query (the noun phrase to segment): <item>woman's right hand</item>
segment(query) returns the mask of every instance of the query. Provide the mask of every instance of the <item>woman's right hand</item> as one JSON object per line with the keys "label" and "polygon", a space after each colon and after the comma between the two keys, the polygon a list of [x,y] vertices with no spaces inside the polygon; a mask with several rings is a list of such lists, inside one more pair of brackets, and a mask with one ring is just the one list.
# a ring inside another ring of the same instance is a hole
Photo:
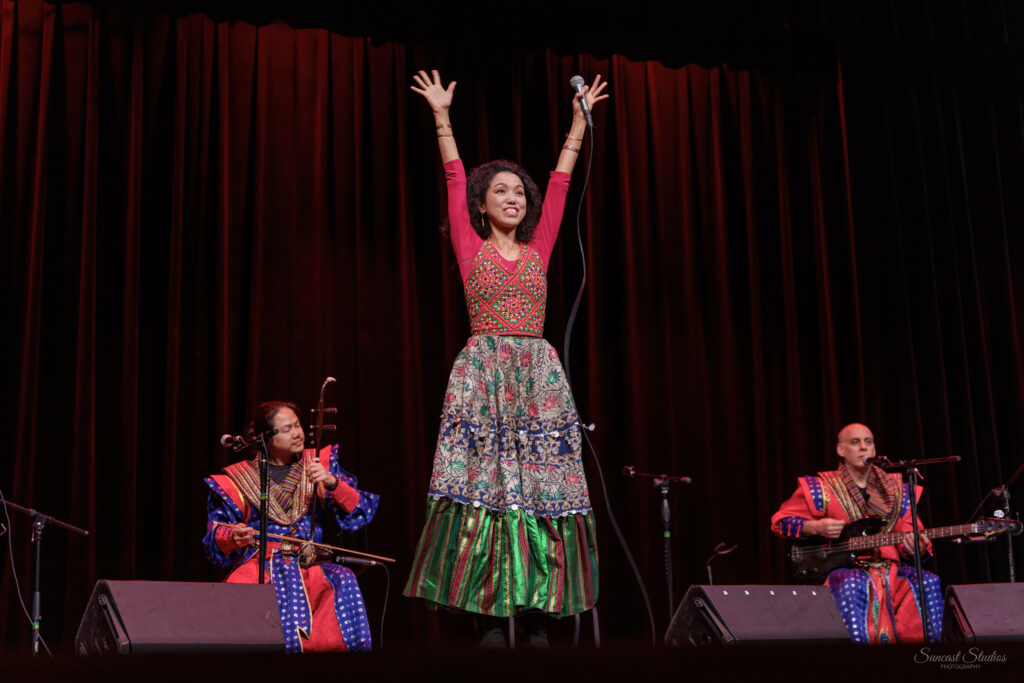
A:
{"label": "woman's right hand", "polygon": [[442,86],[439,73],[436,69],[431,71],[431,76],[422,70],[412,76],[418,87],[410,85],[410,89],[424,97],[435,114],[448,110],[452,102],[456,82],[452,81],[446,89]]}

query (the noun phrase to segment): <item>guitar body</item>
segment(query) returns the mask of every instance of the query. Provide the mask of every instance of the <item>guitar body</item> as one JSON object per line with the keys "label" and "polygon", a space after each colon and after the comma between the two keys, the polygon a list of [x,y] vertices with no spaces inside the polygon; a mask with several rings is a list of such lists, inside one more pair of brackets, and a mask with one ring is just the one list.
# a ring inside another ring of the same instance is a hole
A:
{"label": "guitar body", "polygon": [[811,538],[794,541],[787,552],[792,580],[797,583],[812,584],[822,584],[829,574],[836,569],[855,566],[859,555],[864,555],[863,551],[857,552],[835,547],[854,537],[865,537],[879,534],[884,527],[885,520],[877,517],[868,517],[851,523],[845,526],[839,538],[831,540],[816,536]]}

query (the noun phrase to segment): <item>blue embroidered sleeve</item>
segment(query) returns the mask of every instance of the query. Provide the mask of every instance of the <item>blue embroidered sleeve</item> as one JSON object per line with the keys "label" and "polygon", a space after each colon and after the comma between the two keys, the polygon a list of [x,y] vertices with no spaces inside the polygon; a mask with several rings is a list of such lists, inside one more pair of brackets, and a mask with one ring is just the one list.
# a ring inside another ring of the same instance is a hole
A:
{"label": "blue embroidered sleeve", "polygon": [[779,525],[781,532],[785,537],[794,538],[802,538],[802,530],[804,525],[807,520],[799,517],[787,517],[779,520]]}
{"label": "blue embroidered sleeve", "polygon": [[245,549],[240,549],[228,554],[222,552],[216,540],[216,532],[217,526],[214,522],[232,525],[243,521],[241,512],[211,477],[204,480],[212,490],[208,498],[207,507],[208,524],[206,533],[203,539],[203,543],[207,559],[214,565],[225,568],[234,566],[240,559]]}

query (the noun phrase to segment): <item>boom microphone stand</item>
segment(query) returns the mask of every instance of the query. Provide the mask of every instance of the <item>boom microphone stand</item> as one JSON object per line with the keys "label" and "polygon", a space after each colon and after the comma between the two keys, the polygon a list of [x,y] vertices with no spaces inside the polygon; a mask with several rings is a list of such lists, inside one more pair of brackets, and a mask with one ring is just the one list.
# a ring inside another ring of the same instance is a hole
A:
{"label": "boom microphone stand", "polygon": [[[1009,488],[1024,471],[1024,463],[1022,463],[1007,482],[988,492],[971,515],[970,519],[975,521],[988,500],[993,497],[998,497],[1002,499],[1002,510],[996,510],[994,516],[998,517],[1011,518],[1012,515]],[[1015,560],[1013,546],[1013,534],[1007,534],[1008,546],[1008,566],[1010,583],[1015,583]]]}
{"label": "boom microphone stand", "polygon": [[258,582],[263,585],[266,581],[265,574],[266,548],[267,544],[268,497],[269,489],[269,454],[266,439],[272,437],[278,433],[278,429],[272,429],[252,436],[251,440],[247,441],[240,437],[225,435],[221,438],[222,445],[231,447],[236,453],[241,452],[254,445],[259,447],[260,451],[259,463],[260,491],[260,524],[258,544],[259,564]]}
{"label": "boom microphone stand", "polygon": [[691,477],[661,474],[654,474],[636,471],[634,466],[629,465],[623,468],[623,475],[629,478],[636,479],[641,478],[653,480],[653,485],[660,490],[662,497],[662,518],[664,525],[663,535],[664,539],[665,566],[668,597],[669,620],[671,621],[674,611],[673,581],[670,520],[671,516],[668,495],[671,484],[689,484],[693,482]]}
{"label": "boom microphone stand", "polygon": [[916,467],[927,465],[958,462],[962,459],[958,454],[950,457],[936,458],[915,459],[893,462],[884,456],[880,455],[874,458],[875,463],[886,472],[898,472],[903,473],[904,479],[909,481],[910,489],[910,502],[912,529],[914,561],[920,606],[920,613],[923,629],[924,641],[929,643],[929,622],[925,598],[923,575],[921,563],[920,534],[916,491],[920,475]]}
{"label": "boom microphone stand", "polygon": [[72,532],[87,536],[90,532],[35,510],[18,505],[9,501],[4,501],[7,507],[20,511],[33,518],[33,532],[31,540],[35,545],[34,562],[34,585],[32,607],[32,622],[33,632],[32,643],[33,655],[37,655],[39,651],[39,645],[41,640],[40,625],[42,617],[41,612],[41,579],[40,575],[41,557],[41,547],[44,530],[47,524],[51,522]]}

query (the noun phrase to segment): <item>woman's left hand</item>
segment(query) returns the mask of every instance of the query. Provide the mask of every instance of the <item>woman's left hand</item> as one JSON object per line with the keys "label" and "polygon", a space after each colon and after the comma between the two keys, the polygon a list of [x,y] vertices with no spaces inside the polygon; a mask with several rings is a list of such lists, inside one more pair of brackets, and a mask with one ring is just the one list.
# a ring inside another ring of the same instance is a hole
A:
{"label": "woman's left hand", "polygon": [[584,117],[580,103],[581,97],[586,97],[588,106],[592,112],[595,104],[609,98],[609,94],[603,92],[607,86],[607,81],[603,81],[601,75],[597,74],[594,79],[592,85],[584,85],[581,93],[577,93],[574,97],[573,102],[574,115],[582,120]]}

